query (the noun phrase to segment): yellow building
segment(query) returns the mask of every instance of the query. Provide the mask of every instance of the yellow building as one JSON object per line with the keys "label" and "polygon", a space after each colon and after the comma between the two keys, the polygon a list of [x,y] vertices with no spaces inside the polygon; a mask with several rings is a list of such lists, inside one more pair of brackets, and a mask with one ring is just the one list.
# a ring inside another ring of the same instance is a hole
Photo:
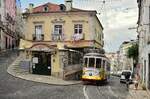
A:
{"label": "yellow building", "polygon": [[26,58],[30,59],[32,64],[32,71],[33,73],[42,74],[51,74],[51,75],[66,79],[66,78],[71,77],[69,74],[73,74],[81,70],[81,64],[82,52],[87,49],[92,48],[102,49],[103,47],[103,28],[101,24],[96,15],[96,11],[76,9],[77,8],[72,8],[72,0],[66,0],[66,1],[65,5],[61,4],[60,5],[49,3],[36,7],[33,7],[33,3],[29,5],[29,9],[24,13],[23,12],[23,16],[25,20],[25,39],[21,39],[20,42],[20,46],[21,54],[26,56]]}

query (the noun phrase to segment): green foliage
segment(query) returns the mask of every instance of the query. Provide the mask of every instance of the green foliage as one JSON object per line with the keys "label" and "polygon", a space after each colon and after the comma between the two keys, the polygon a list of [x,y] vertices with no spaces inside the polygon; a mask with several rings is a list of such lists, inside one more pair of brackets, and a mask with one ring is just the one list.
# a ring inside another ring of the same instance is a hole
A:
{"label": "green foliage", "polygon": [[127,55],[128,58],[132,58],[137,61],[138,59],[138,44],[133,44],[132,46],[128,48]]}

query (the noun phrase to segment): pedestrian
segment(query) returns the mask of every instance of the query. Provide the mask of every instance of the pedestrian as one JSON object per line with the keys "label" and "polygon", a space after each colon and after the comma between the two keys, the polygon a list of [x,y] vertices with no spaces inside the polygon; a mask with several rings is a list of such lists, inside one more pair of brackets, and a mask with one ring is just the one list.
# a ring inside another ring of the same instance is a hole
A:
{"label": "pedestrian", "polygon": [[140,77],[138,73],[136,73],[135,78],[134,84],[135,86],[136,91],[138,89],[138,85]]}

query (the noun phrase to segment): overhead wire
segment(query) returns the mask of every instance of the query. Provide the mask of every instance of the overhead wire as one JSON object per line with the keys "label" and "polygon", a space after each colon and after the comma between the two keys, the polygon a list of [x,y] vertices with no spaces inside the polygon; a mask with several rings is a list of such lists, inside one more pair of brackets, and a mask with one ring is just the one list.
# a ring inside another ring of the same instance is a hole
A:
{"label": "overhead wire", "polygon": [[[136,7],[131,7],[133,6],[129,7],[125,7],[127,8],[116,6],[114,8],[113,3],[119,2],[117,3],[121,3],[126,0],[74,0],[75,5],[79,7],[79,8],[91,10],[90,9],[94,10],[93,9],[97,10],[98,15],[97,13],[98,19],[99,17],[102,21],[101,17],[103,16],[105,19],[106,20],[102,22],[105,24],[103,25],[108,26],[109,22],[107,19],[108,19],[108,11],[114,11],[112,10],[122,11],[126,11],[134,9],[136,9]],[[108,47],[112,50],[114,50],[110,47],[113,46],[114,42],[112,45],[112,42],[108,41],[105,40],[105,43],[107,47]],[[94,8],[91,8],[92,7]]]}

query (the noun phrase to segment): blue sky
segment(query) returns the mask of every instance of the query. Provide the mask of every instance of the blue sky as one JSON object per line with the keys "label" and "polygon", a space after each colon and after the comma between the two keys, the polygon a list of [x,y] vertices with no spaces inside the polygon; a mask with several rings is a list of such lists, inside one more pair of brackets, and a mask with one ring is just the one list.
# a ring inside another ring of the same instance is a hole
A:
{"label": "blue sky", "polygon": [[64,3],[64,0],[20,0],[21,2],[22,10],[25,10],[23,9],[28,8],[29,3],[33,3],[35,6],[49,2],[55,3],[58,4]]}

